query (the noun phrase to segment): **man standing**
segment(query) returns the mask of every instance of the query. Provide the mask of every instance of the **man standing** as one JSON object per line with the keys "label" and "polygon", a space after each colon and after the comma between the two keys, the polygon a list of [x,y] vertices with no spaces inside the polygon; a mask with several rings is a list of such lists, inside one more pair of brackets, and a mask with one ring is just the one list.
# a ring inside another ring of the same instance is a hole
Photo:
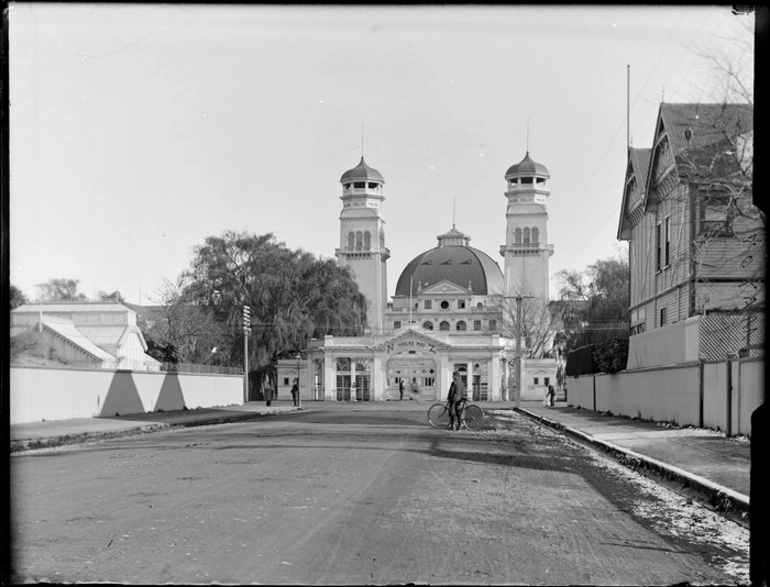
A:
{"label": "man standing", "polygon": [[403,400],[404,385],[403,378],[400,378],[399,381],[399,396],[400,394],[399,400]]}
{"label": "man standing", "polygon": [[450,429],[460,430],[461,424],[461,420],[462,400],[465,396],[465,388],[462,382],[459,372],[453,371],[453,380],[450,387],[447,399],[449,408],[450,422]]}
{"label": "man standing", "polygon": [[293,387],[291,389],[291,394],[294,406],[297,407],[299,406],[298,399],[299,395],[299,391],[298,382],[295,380]]}

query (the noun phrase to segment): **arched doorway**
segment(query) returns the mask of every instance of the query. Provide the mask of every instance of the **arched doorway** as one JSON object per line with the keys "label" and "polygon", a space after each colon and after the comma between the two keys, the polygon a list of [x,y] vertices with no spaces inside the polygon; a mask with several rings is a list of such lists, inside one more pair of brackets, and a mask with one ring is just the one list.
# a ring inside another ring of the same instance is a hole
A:
{"label": "arched doorway", "polygon": [[387,389],[386,399],[398,399],[399,395],[399,380],[404,379],[404,399],[427,400],[435,400],[438,371],[435,359],[429,356],[417,354],[413,351],[393,355],[386,364]]}

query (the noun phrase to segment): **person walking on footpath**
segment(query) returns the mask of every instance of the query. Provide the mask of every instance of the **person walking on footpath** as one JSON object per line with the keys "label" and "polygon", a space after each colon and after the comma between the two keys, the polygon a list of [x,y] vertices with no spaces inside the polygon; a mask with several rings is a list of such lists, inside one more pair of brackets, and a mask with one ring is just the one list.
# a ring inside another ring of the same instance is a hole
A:
{"label": "person walking on footpath", "polygon": [[547,398],[547,406],[550,407],[554,407],[555,405],[555,390],[553,386],[554,385],[548,385]]}
{"label": "person walking on footpath", "polygon": [[403,400],[404,386],[403,378],[400,378],[399,381],[399,400]]}
{"label": "person walking on footpath", "polygon": [[447,399],[449,408],[450,424],[450,429],[456,430],[460,430],[461,424],[461,416],[460,411],[462,408],[461,401],[465,396],[465,388],[462,382],[459,372],[455,371],[453,373],[453,380],[450,386]]}
{"label": "person walking on footpath", "polygon": [[265,389],[265,396],[266,406],[270,407],[275,394],[272,385],[268,383]]}
{"label": "person walking on footpath", "polygon": [[291,394],[294,406],[298,408],[299,389],[297,380],[296,382],[295,380],[294,384],[291,389]]}

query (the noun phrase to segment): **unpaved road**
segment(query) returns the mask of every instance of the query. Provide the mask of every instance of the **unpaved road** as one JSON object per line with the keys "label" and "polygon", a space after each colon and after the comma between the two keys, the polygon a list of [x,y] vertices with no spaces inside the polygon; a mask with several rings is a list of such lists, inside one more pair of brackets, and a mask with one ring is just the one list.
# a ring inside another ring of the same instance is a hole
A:
{"label": "unpaved road", "polygon": [[512,412],[498,413],[493,427],[478,433],[431,430],[424,422],[426,405],[338,405],[254,422],[201,427],[17,455],[11,459],[13,561],[16,581],[101,581],[139,583],[388,584],[569,584],[608,585],[739,584],[747,566],[747,532],[694,504],[680,507],[685,501]]}

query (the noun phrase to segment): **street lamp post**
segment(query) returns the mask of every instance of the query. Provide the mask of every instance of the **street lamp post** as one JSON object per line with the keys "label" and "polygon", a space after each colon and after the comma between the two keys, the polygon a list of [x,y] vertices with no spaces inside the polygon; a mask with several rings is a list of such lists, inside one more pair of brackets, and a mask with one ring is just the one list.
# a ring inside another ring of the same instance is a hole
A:
{"label": "street lamp post", "polygon": [[297,394],[298,408],[301,409],[301,399],[300,376],[300,368],[301,354],[297,353],[296,357],[297,361],[297,382],[298,390]]}

